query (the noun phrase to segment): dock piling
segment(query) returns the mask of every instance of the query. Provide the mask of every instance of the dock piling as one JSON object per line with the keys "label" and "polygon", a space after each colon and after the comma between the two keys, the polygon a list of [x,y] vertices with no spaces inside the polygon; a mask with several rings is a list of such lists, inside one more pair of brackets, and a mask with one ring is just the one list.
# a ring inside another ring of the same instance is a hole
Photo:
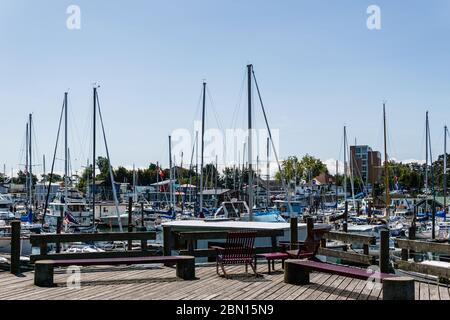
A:
{"label": "dock piling", "polygon": [[20,261],[21,245],[21,241],[20,237],[21,233],[21,222],[18,220],[16,220],[11,222],[11,259],[10,272],[15,275],[20,274]]}
{"label": "dock piling", "polygon": [[298,240],[298,218],[296,217],[291,217],[290,220],[290,234],[291,250],[297,249],[296,248]]}
{"label": "dock piling", "polygon": [[379,257],[379,264],[380,272],[383,273],[389,273],[389,230],[381,230],[380,232],[380,236]]}

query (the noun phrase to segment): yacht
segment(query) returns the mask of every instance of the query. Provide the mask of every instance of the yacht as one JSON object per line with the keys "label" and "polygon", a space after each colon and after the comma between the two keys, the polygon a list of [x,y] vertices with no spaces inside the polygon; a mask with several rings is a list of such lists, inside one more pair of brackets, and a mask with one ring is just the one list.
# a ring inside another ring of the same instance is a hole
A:
{"label": "yacht", "polygon": [[[214,215],[214,219],[229,219],[234,220],[249,221],[249,207],[245,201],[224,201],[221,205],[217,210]],[[286,222],[283,218],[278,210],[265,210],[253,209],[253,221],[258,222]]]}
{"label": "yacht", "polygon": [[10,198],[3,194],[0,194],[0,220],[8,221],[11,220],[15,219],[15,216],[11,209],[13,206],[13,202]]}
{"label": "yacht", "polygon": [[[56,226],[57,222],[57,218],[62,216],[63,212],[64,214],[64,220],[68,221],[74,224],[85,226],[91,225],[93,221],[92,216],[92,212],[88,208],[86,202],[79,191],[71,188],[67,190],[67,199],[65,199],[65,190],[60,190],[57,194],[52,202],[50,202],[45,216],[45,223],[51,226]],[[67,212],[64,212],[66,205],[67,207]]]}

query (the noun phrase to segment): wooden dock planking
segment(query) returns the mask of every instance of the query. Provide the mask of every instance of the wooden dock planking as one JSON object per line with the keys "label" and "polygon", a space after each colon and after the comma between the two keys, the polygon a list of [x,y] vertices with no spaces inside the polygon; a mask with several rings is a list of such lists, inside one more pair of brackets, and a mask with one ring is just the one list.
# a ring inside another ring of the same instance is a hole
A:
{"label": "wooden dock planking", "polygon": [[336,276],[338,277],[330,277],[324,284],[324,289],[320,295],[315,299],[317,300],[327,300],[328,297],[334,292],[344,279],[344,277],[340,276]]}
{"label": "wooden dock planking", "polygon": [[338,276],[328,274],[318,285],[305,300],[315,300],[323,293],[327,293],[328,285],[331,281],[335,281],[336,280]]}
{"label": "wooden dock planking", "polygon": [[[139,292],[139,290],[150,286],[156,286],[161,283],[166,283],[159,280],[159,275],[155,275],[155,278],[153,279],[147,277],[143,278],[140,277],[138,278],[131,277],[126,279],[123,284],[115,282],[110,285],[106,285],[111,291],[116,292],[112,294],[107,291],[103,292],[95,292],[95,290],[91,290],[81,295],[81,299],[94,299],[96,300],[105,298],[113,300],[117,298],[122,299],[120,298],[130,296],[134,293]],[[136,276],[141,275],[146,275],[145,269],[140,271],[133,274]],[[92,285],[93,289],[95,289],[95,285]],[[118,278],[116,274],[114,278]]]}
{"label": "wooden dock planking", "polygon": [[327,297],[327,300],[338,300],[352,281],[352,279],[350,278],[346,278],[344,277],[343,281],[338,285],[335,291],[333,291],[333,293]]}
{"label": "wooden dock planking", "polygon": [[331,275],[327,274],[317,274],[319,275],[315,280],[313,283],[310,277],[310,284],[305,286],[307,289],[303,291],[301,295],[300,295],[294,300],[306,300],[314,291],[320,287],[322,283],[328,279]]}
{"label": "wooden dock planking", "polygon": [[[309,286],[297,286],[297,290],[296,290],[285,299],[288,300],[298,300],[298,299],[304,292],[308,290]],[[323,274],[315,273],[311,273],[310,278],[311,282],[316,282],[319,280],[322,275]]]}
{"label": "wooden dock planking", "polygon": [[436,281],[436,283],[434,284],[430,283],[428,284],[429,288],[429,292],[430,298],[428,299],[433,300],[440,300],[439,288]]}
{"label": "wooden dock planking", "polygon": [[420,300],[429,300],[430,296],[429,294],[429,290],[428,283],[424,282],[420,282],[419,284],[415,284],[419,286],[420,294]]}
{"label": "wooden dock planking", "polygon": [[345,288],[340,291],[339,295],[336,300],[347,300],[348,298],[352,293],[354,289],[357,285],[360,282],[358,281],[354,281],[354,279],[348,278],[346,279],[349,279],[349,282]]}
{"label": "wooden dock planking", "polygon": [[357,300],[364,287],[365,287],[366,281],[362,280],[358,280],[358,281],[354,287],[352,289],[351,293],[347,296],[347,300]]}
{"label": "wooden dock planking", "polygon": [[439,285],[439,292],[440,300],[450,300],[450,288],[446,287],[448,286]]}
{"label": "wooden dock planking", "polygon": [[[256,278],[250,273],[246,276],[244,266],[231,266],[227,268],[233,276],[230,280],[216,275],[215,266],[207,265],[199,265],[195,268],[198,280],[186,281],[176,278],[175,269],[158,265],[148,267],[132,266],[111,267],[107,266],[82,268],[81,279],[81,287],[77,289],[71,289],[64,286],[69,276],[64,269],[55,269],[55,288],[43,288],[33,285],[34,271],[24,272],[22,276],[16,277],[7,272],[0,272],[0,299],[8,300],[25,299],[41,300],[46,299],[81,300],[86,299],[95,300],[134,299],[184,299],[207,300],[211,299],[232,300],[236,299],[241,300],[305,300],[382,299],[381,288],[374,287],[369,282],[340,276],[320,273],[315,272],[311,273],[311,284],[302,286],[289,285],[284,283],[284,274],[278,270],[269,275],[267,273],[267,266],[260,264],[259,271],[264,277]],[[422,282],[416,281],[416,297],[422,300],[450,300],[450,292],[448,286],[441,284]]]}

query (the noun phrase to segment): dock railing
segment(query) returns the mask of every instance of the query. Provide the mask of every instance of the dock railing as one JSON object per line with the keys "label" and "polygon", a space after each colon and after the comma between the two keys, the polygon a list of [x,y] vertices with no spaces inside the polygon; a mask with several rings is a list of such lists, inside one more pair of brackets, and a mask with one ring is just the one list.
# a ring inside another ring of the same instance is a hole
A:
{"label": "dock railing", "polygon": [[[54,260],[61,259],[105,258],[128,257],[136,257],[152,255],[152,251],[148,250],[147,241],[156,239],[156,232],[132,232],[110,233],[93,233],[71,234],[39,234],[30,236],[30,241],[33,247],[40,247],[40,254],[30,255],[30,262],[34,263],[36,261],[46,259],[50,259]],[[80,242],[85,243],[103,242],[124,241],[130,243],[134,240],[141,241],[141,246],[140,250],[94,252],[80,253],[48,253],[48,244],[55,243],[57,247],[62,243]]]}
{"label": "dock railing", "polygon": [[[341,259],[350,262],[365,265],[373,265],[376,261],[376,257],[369,254],[369,245],[376,245],[376,240],[375,236],[362,235],[349,233],[338,231],[331,231],[324,234],[323,238],[321,242],[321,246],[318,250],[318,255],[321,255]],[[343,242],[342,250],[338,250],[330,248],[327,248],[327,244],[326,240],[332,240],[336,241]],[[348,252],[347,248],[349,244],[355,244],[362,245],[363,249],[363,253],[353,252]]]}
{"label": "dock railing", "polygon": [[400,239],[395,239],[395,246],[401,249],[401,260],[395,261],[395,268],[406,271],[415,272],[427,275],[435,276],[448,283],[450,278],[450,268],[420,263],[408,260],[413,257],[416,252],[450,256],[450,244],[446,243],[440,243],[428,241],[424,241]]}

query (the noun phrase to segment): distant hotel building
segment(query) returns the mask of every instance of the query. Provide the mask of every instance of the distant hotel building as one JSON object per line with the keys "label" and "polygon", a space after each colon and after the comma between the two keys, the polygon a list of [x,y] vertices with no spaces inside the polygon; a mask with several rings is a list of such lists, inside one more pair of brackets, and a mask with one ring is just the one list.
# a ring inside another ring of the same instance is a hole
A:
{"label": "distant hotel building", "polygon": [[355,146],[350,146],[350,158],[351,168],[353,168],[353,176],[360,176],[363,181],[366,184],[380,183],[382,178],[381,173],[382,173],[381,166],[381,153],[377,151],[373,151],[369,146],[365,145],[359,145]]}

